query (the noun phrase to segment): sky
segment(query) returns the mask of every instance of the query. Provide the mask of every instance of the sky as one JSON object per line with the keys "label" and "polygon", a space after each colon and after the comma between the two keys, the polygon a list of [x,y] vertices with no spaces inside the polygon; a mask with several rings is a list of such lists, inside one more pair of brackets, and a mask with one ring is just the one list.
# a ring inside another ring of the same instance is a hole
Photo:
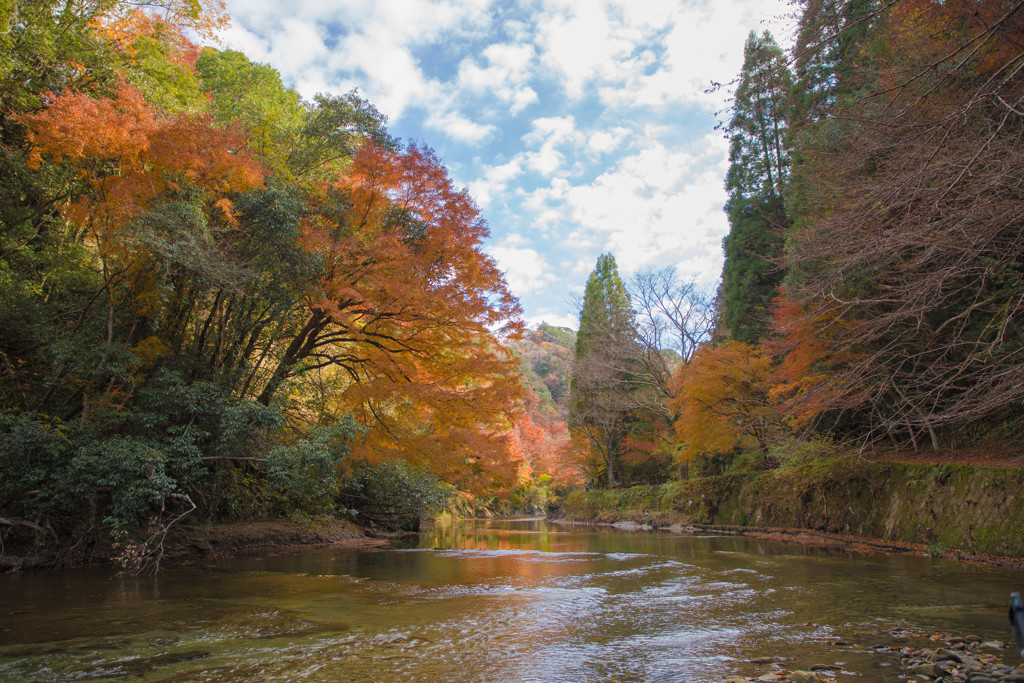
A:
{"label": "sky", "polygon": [[729,83],[741,69],[744,40],[750,31],[770,30],[783,45],[791,32],[787,0],[302,0],[227,0],[232,22],[221,43],[279,71],[284,82],[309,100],[317,93],[343,94],[355,88],[389,118],[388,131],[401,139],[426,144],[445,162],[456,185],[468,188],[492,231],[484,249],[499,262],[531,325],[543,322],[575,328],[584,284],[600,253],[612,252],[624,279],[645,268],[675,267],[679,275],[715,289],[722,267],[721,242],[729,227],[723,210],[729,145],[715,126],[728,102],[727,91],[708,92],[712,82]]}

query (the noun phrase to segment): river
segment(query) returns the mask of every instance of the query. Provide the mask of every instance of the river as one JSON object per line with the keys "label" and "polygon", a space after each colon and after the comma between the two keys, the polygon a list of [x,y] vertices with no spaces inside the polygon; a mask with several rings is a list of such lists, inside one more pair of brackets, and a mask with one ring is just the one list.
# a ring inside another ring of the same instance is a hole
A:
{"label": "river", "polygon": [[562,526],[533,521],[474,521],[439,526],[423,534],[415,547],[367,551],[323,549],[229,558],[191,566],[166,567],[157,577],[123,577],[106,567],[0,576],[0,681],[144,680],[151,681],[486,681],[502,682],[719,681],[729,674],[758,676],[771,669],[750,659],[779,656],[787,669],[838,663],[840,681],[896,681],[900,672],[870,647],[912,634],[949,633],[1009,641],[1005,613],[1009,592],[1024,589],[1024,573],[905,555],[861,554],[734,537],[677,535]]}

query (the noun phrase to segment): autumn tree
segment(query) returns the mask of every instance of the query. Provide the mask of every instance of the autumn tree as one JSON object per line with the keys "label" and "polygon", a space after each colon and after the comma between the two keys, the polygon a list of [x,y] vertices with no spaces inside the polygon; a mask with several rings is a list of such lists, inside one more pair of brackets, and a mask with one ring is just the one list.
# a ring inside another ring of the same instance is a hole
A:
{"label": "autumn tree", "polygon": [[99,530],[127,533],[145,552],[171,523],[194,510],[207,517],[329,511],[338,492],[336,476],[357,459],[376,472],[382,459],[413,461],[474,492],[512,484],[522,459],[511,435],[523,398],[517,363],[502,345],[520,331],[519,309],[494,261],[480,248],[488,229],[466,192],[453,186],[442,163],[426,147],[400,146],[387,132],[383,115],[354,92],[302,102],[271,69],[231,52],[197,48],[190,38],[214,28],[222,17],[215,2],[107,3],[77,7],[30,2],[4,8],[0,76],[4,83],[0,128],[0,442],[0,535],[6,544],[12,527],[37,536],[28,543],[74,543],[86,553]]}
{"label": "autumn tree", "polygon": [[779,420],[773,405],[774,370],[771,357],[758,346],[736,341],[728,341],[718,346],[703,346],[689,364],[680,368],[674,378],[675,391],[670,403],[678,416],[674,424],[675,432],[681,444],[684,461],[688,461],[699,455],[715,453],[727,453],[738,447],[753,445],[763,454],[767,453],[772,439],[778,432]]}
{"label": "autumn tree", "polygon": [[1010,0],[993,2],[900,2],[876,13],[856,77],[863,85],[859,90],[837,100],[824,120],[802,138],[801,226],[787,255],[793,276],[790,294],[808,315],[825,316],[843,323],[828,343],[832,354],[851,348],[856,357],[832,377],[830,408],[850,414],[871,440],[888,434],[914,444],[923,435],[938,448],[942,430],[998,418],[1019,423],[1022,379],[1020,227],[1024,221],[1020,188],[1022,78],[1024,5]]}

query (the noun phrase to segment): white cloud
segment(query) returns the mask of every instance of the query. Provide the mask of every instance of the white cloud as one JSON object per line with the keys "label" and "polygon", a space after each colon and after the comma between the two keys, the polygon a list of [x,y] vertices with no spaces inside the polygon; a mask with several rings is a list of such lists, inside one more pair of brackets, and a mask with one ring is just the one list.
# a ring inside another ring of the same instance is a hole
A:
{"label": "white cloud", "polygon": [[228,0],[236,24],[225,33],[225,43],[273,66],[307,98],[320,91],[343,93],[354,87],[391,119],[391,131],[403,137],[423,136],[468,182],[496,237],[490,250],[506,270],[513,290],[524,299],[528,320],[575,326],[575,316],[565,313],[572,291],[580,291],[599,251],[613,250],[624,273],[649,265],[677,265],[681,275],[713,282],[721,272],[721,240],[728,228],[722,209],[727,158],[726,142],[710,130],[708,111],[721,106],[727,93],[705,94],[710,81],[729,82],[741,67],[743,43],[748,31],[765,29],[762,19],[787,12],[788,0],[549,0],[498,4],[495,0],[306,0],[296,5],[277,0]]}
{"label": "white cloud", "polygon": [[523,173],[522,157],[518,156],[504,165],[488,167],[484,173],[484,177],[470,184],[470,192],[479,205],[484,207],[488,206],[495,195],[506,191],[508,184]]}
{"label": "white cloud", "polygon": [[574,329],[578,328],[578,316],[570,313],[565,313],[563,308],[558,309],[548,308],[540,308],[537,313],[524,318],[528,326],[535,329],[541,322],[557,327],[563,327]]}
{"label": "white cloud", "polygon": [[511,240],[511,242],[491,247],[489,251],[505,273],[506,280],[513,292],[520,295],[540,290],[550,285],[552,279],[547,262],[539,252],[533,248],[514,246],[519,240]]}
{"label": "white cloud", "polygon": [[620,81],[640,71],[649,64],[654,56],[636,49],[647,37],[642,28],[619,21],[609,15],[609,8],[605,3],[593,1],[577,2],[564,1],[549,4],[538,19],[538,43],[542,49],[541,60],[561,76],[564,90],[570,98],[580,98],[584,93],[586,84],[594,80]]}
{"label": "white cloud", "polygon": [[467,58],[459,65],[458,86],[474,93],[489,92],[508,105],[510,114],[515,115],[539,99],[537,92],[527,84],[532,72],[535,50],[531,44],[509,44],[492,44],[483,50],[482,55],[487,62],[487,66],[481,66],[476,59]]}
{"label": "white cloud", "polygon": [[609,130],[600,130],[592,134],[589,138],[588,145],[591,150],[597,153],[607,153],[617,149],[630,132],[627,128],[618,126]]}
{"label": "white cloud", "polygon": [[[490,0],[389,0],[380,3],[373,0],[310,0],[297,4],[280,2],[235,0],[228,7],[235,21],[223,38],[226,45],[244,51],[253,59],[270,63],[307,98],[321,91],[340,93],[357,86],[372,103],[394,121],[400,118],[414,106],[430,113],[429,126],[462,143],[479,143],[494,130],[491,124],[477,122],[469,112],[460,111],[451,88],[438,79],[427,77],[413,50],[453,35],[483,35],[491,26]],[[528,93],[512,93],[513,100],[522,104]],[[334,44],[328,49],[327,34]]]}

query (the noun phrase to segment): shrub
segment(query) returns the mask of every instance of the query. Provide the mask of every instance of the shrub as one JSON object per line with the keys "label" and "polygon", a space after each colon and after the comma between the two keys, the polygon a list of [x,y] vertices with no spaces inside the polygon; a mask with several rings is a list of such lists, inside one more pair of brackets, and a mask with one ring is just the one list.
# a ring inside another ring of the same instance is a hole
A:
{"label": "shrub", "polygon": [[281,497],[293,507],[310,512],[324,511],[333,507],[333,498],[339,488],[336,469],[349,455],[352,441],[361,429],[351,416],[347,415],[331,425],[316,427],[306,436],[289,445],[280,445],[273,448],[266,458],[267,475],[271,485]]}
{"label": "shrub", "polygon": [[348,510],[359,521],[390,530],[418,530],[421,519],[428,518],[444,509],[456,490],[424,469],[413,466],[402,460],[373,465],[362,463],[355,467],[351,477],[340,484],[337,499],[339,506]]}

